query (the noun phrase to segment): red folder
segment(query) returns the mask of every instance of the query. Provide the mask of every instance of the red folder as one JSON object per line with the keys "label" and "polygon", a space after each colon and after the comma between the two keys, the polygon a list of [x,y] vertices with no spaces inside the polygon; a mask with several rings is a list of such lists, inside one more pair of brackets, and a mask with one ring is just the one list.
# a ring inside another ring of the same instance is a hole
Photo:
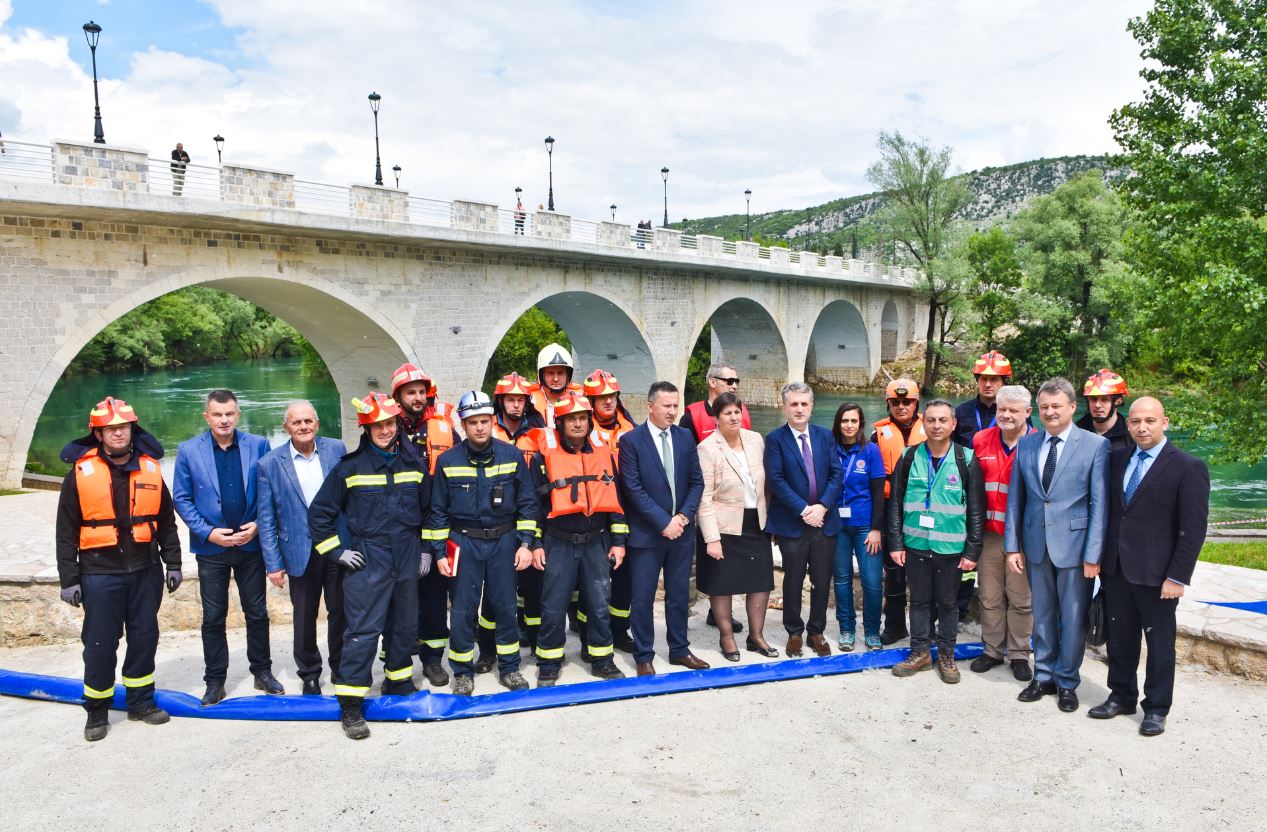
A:
{"label": "red folder", "polygon": [[446,542],[446,551],[445,558],[448,564],[450,576],[456,576],[460,557],[460,546],[451,539]]}

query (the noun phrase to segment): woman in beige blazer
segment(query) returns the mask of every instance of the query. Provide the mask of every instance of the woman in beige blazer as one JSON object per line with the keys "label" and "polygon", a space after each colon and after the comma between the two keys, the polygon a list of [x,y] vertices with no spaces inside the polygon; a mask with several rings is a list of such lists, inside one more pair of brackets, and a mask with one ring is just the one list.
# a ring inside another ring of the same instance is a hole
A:
{"label": "woman in beige blazer", "polygon": [[773,587],[773,563],[770,537],[763,532],[767,511],[763,439],[759,433],[741,428],[742,405],[737,395],[728,392],[717,397],[712,406],[719,429],[699,444],[698,452],[705,485],[698,514],[699,527],[706,546],[697,556],[697,585],[700,592],[710,595],[712,612],[720,633],[720,648],[727,661],[739,661],[740,655],[732,628],[732,596],[743,594],[747,596],[748,635],[745,649],[772,658],[779,654],[766,643],[763,632],[769,595]]}

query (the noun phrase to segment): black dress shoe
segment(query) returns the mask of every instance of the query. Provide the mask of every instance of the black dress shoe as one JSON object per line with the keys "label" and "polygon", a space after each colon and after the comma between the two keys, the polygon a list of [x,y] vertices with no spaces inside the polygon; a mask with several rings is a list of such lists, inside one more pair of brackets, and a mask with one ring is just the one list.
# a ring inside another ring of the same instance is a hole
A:
{"label": "black dress shoe", "polygon": [[983,653],[971,662],[969,669],[975,673],[984,673],[1004,663],[1002,659],[996,658]]}
{"label": "black dress shoe", "polygon": [[1057,693],[1057,688],[1054,682],[1041,682],[1034,679],[1018,696],[1018,701],[1025,702],[1034,702],[1039,701],[1044,695],[1053,695]]}
{"label": "black dress shoe", "polygon": [[1076,692],[1072,689],[1060,688],[1058,692],[1058,707],[1060,711],[1068,713],[1076,711],[1079,705],[1079,701]]}
{"label": "black dress shoe", "polygon": [[[736,619],[732,617],[732,630],[735,634],[743,631],[743,624]],[[717,627],[714,615],[710,608],[706,618],[706,623],[708,626]]]}
{"label": "black dress shoe", "polygon": [[256,690],[260,690],[264,692],[268,695],[282,695],[285,693],[284,688],[280,682],[276,679],[270,671],[265,671],[255,676],[254,686]]}
{"label": "black dress shoe", "polygon": [[746,639],[745,648],[748,652],[756,653],[769,658],[776,658],[780,655],[778,650],[769,646],[763,647],[759,645],[750,637]]}
{"label": "black dress shoe", "polygon": [[1027,682],[1032,680],[1033,676],[1028,659],[1012,659],[1010,662],[1013,675],[1016,680]]}
{"label": "black dress shoe", "polygon": [[617,634],[613,636],[613,646],[615,650],[632,654],[635,650],[635,644],[633,638],[626,633],[622,634]]}
{"label": "black dress shoe", "polygon": [[880,640],[882,645],[887,646],[894,644],[908,637],[908,633],[904,627],[900,629],[885,629],[880,635]]}
{"label": "black dress shoe", "polygon": [[320,680],[317,677],[303,680],[302,694],[306,696],[320,696],[322,692]]}
{"label": "black dress shoe", "polygon": [[226,696],[223,683],[215,682],[207,684],[206,690],[201,700],[201,706],[212,706],[224,700]]}
{"label": "black dress shoe", "polygon": [[1093,707],[1088,712],[1088,716],[1095,719],[1110,719],[1120,715],[1127,715],[1136,713],[1136,707],[1133,705],[1126,705],[1110,697],[1101,704]]}
{"label": "black dress shoe", "polygon": [[727,661],[734,662],[739,662],[741,658],[740,650],[726,651],[719,641],[719,648],[722,655]]}
{"label": "black dress shoe", "polygon": [[1166,716],[1159,714],[1146,714],[1140,726],[1139,733],[1144,736],[1156,736],[1164,733],[1165,728]]}

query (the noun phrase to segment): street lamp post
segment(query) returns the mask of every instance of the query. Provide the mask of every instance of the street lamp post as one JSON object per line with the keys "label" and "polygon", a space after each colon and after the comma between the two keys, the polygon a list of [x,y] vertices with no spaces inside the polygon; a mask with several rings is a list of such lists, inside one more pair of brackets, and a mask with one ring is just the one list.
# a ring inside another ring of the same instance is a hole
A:
{"label": "street lamp post", "polygon": [[213,137],[216,148],[218,163],[222,165],[222,151],[225,139],[222,135],[218,134]]}
{"label": "street lamp post", "polygon": [[663,227],[668,227],[669,223],[667,207],[667,177],[670,170],[666,167],[661,168],[662,179],[664,183],[664,210]]}
{"label": "street lamp post", "polygon": [[751,241],[751,212],[750,207],[751,195],[752,193],[750,189],[746,189],[744,193],[746,200],[746,231],[745,238],[747,241]]}
{"label": "street lamp post", "polygon": [[400,180],[400,174],[402,169],[400,165],[394,165],[392,169],[394,173],[395,179],[395,184],[397,189],[399,188]]}
{"label": "street lamp post", "polygon": [[92,55],[92,65],[93,73],[95,114],[94,125],[94,143],[106,144],[105,143],[99,100],[97,71],[95,59],[95,53],[102,27],[91,20],[82,27]]}
{"label": "street lamp post", "polygon": [[552,153],[555,140],[552,136],[547,136],[544,140],[548,156],[548,174],[549,178],[548,199],[548,210],[552,212],[555,210],[555,206],[552,182]]}
{"label": "street lamp post", "polygon": [[381,96],[373,91],[368,97],[374,118],[376,155],[375,178],[375,184],[380,186],[383,185],[377,116],[381,100]]}
{"label": "street lamp post", "polygon": [[614,203],[610,205],[611,216],[613,223],[615,220],[617,205]]}

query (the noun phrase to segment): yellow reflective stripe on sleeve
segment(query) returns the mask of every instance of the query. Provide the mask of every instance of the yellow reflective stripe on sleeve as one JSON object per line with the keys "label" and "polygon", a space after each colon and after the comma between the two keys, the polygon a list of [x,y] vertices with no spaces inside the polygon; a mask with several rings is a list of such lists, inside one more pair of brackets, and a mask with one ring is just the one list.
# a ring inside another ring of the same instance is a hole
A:
{"label": "yellow reflective stripe on sleeve", "polygon": [[516,531],[530,531],[536,533],[538,530],[538,524],[533,520],[518,520],[516,523]]}
{"label": "yellow reflective stripe on sleeve", "polygon": [[623,534],[627,535],[630,533],[630,529],[628,525],[624,523],[612,523],[610,526],[610,530],[612,534]]}
{"label": "yellow reflective stripe on sleeve", "polygon": [[436,649],[443,649],[447,643],[447,639],[420,639],[418,642],[429,648]]}
{"label": "yellow reflective stripe on sleeve", "polygon": [[609,656],[613,654],[613,645],[601,646],[589,645],[588,650],[590,657],[600,657],[598,658]]}
{"label": "yellow reflective stripe on sleeve", "polygon": [[132,678],[124,676],[121,679],[123,686],[131,688],[136,688],[154,684],[154,678],[153,674],[146,675],[148,676]]}
{"label": "yellow reflective stripe on sleeve", "polygon": [[94,699],[108,699],[113,698],[114,692],[113,685],[110,689],[100,690],[94,689],[85,684],[84,687],[84,694],[85,698]]}
{"label": "yellow reflective stripe on sleeve", "polygon": [[443,541],[448,539],[450,531],[449,528],[435,529],[428,529],[424,528],[419,531],[422,540]]}
{"label": "yellow reflective stripe on sleeve", "polygon": [[318,554],[323,555],[335,548],[339,546],[341,542],[339,537],[337,534],[317,544],[315,548]]}
{"label": "yellow reflective stripe on sleeve", "polygon": [[609,612],[611,616],[623,618],[629,618],[631,614],[631,610],[627,609],[620,609],[609,606]]}
{"label": "yellow reflective stripe on sleeve", "polygon": [[584,623],[588,623],[588,618],[584,611],[578,610],[577,613],[577,618],[579,622]]}
{"label": "yellow reflective stripe on sleeve", "polygon": [[421,483],[423,480],[423,474],[419,471],[407,471],[394,474],[394,482],[398,484],[401,483]]}
{"label": "yellow reflective stripe on sleeve", "polygon": [[479,627],[492,630],[496,628],[495,622],[486,618],[481,613],[478,618]]}
{"label": "yellow reflective stripe on sleeve", "polygon": [[488,466],[485,470],[488,477],[515,473],[519,464],[516,462]]}
{"label": "yellow reflective stripe on sleeve", "polygon": [[543,648],[538,645],[535,649],[535,653],[539,658],[547,660],[553,660],[562,659],[564,655],[564,648]]}
{"label": "yellow reflective stripe on sleeve", "polygon": [[520,644],[518,641],[510,644],[500,644],[496,645],[496,652],[500,655],[510,655],[518,653],[520,650]]}
{"label": "yellow reflective stripe on sleeve", "polygon": [[542,622],[541,617],[534,617],[525,615],[524,619],[525,625],[530,626],[540,626]]}
{"label": "yellow reflective stripe on sleeve", "polygon": [[575,590],[571,593],[571,601],[575,603],[579,601],[580,595],[579,591]]}
{"label": "yellow reflective stripe on sleeve", "polygon": [[474,659],[475,653],[474,649],[463,652],[456,652],[451,647],[448,651],[448,658],[453,661],[458,662],[472,662]]}
{"label": "yellow reflective stripe on sleeve", "polygon": [[336,684],[334,687],[334,696],[346,696],[364,698],[370,689],[368,686],[356,686]]}
{"label": "yellow reflective stripe on sleeve", "polygon": [[398,681],[412,678],[412,666],[396,669],[385,669],[385,678],[391,681]]}
{"label": "yellow reflective stripe on sleeve", "polygon": [[475,467],[465,466],[447,466],[442,469],[447,478],[476,477],[477,473]]}
{"label": "yellow reflective stripe on sleeve", "polygon": [[387,482],[387,478],[386,474],[368,474],[364,475],[353,475],[346,478],[345,483],[348,488],[366,486],[386,486]]}
{"label": "yellow reflective stripe on sleeve", "polygon": [[961,582],[966,582],[975,581],[977,578],[977,572],[973,571],[969,572],[964,572],[961,577]]}

